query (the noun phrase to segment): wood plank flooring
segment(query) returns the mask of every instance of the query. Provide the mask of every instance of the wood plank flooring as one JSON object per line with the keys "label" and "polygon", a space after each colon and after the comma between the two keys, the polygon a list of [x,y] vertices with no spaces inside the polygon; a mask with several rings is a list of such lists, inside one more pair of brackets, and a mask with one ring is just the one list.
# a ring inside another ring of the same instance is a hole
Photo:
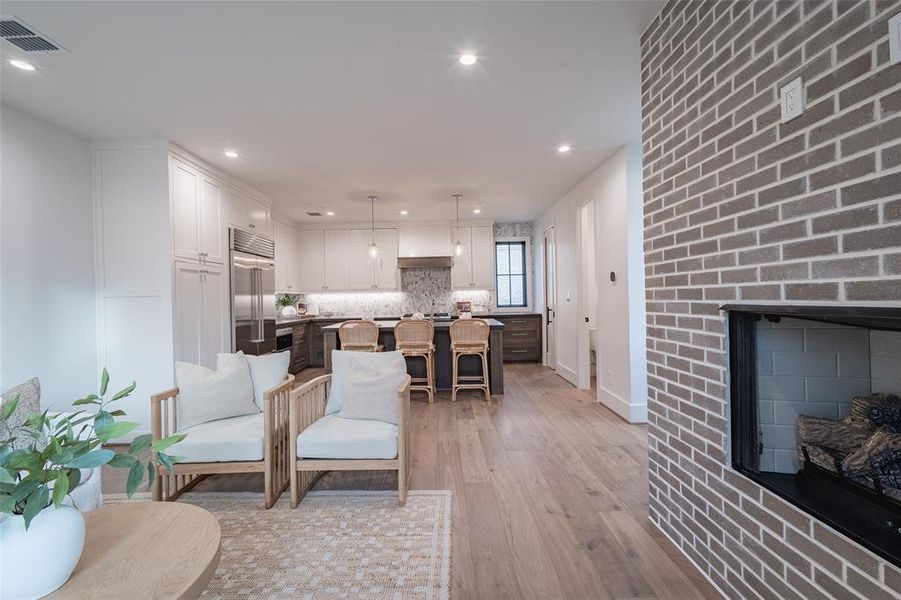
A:
{"label": "wood plank flooring", "polygon": [[[487,404],[474,393],[463,394],[452,404],[447,393],[440,393],[432,406],[415,393],[413,404],[413,462],[410,489],[449,489],[453,491],[453,598],[679,599],[721,597],[647,518],[647,427],[630,425],[595,402],[593,392],[576,390],[548,368],[532,364],[505,366],[506,394]],[[319,480],[316,489],[396,489],[396,476],[388,472],[330,473]],[[198,484],[197,491],[262,491],[262,475],[214,476]],[[104,474],[104,490],[122,492],[125,472],[109,468]],[[319,372],[306,370],[304,380]]]}

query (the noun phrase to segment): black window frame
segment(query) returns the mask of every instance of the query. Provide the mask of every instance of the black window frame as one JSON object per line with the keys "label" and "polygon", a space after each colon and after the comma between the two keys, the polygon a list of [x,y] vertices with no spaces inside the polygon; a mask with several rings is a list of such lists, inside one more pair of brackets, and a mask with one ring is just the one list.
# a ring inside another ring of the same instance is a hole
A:
{"label": "black window frame", "polygon": [[[529,304],[528,285],[528,248],[526,240],[496,240],[494,255],[495,285],[498,308],[528,308]],[[521,249],[522,261],[522,273],[514,273],[502,274],[498,273],[497,254],[498,246],[507,246],[508,252],[512,253],[512,247],[518,247]],[[506,278],[506,282],[508,289],[511,289],[510,282],[513,277],[518,277],[522,277],[523,286],[522,291],[522,304],[501,304],[500,299],[501,277]]]}

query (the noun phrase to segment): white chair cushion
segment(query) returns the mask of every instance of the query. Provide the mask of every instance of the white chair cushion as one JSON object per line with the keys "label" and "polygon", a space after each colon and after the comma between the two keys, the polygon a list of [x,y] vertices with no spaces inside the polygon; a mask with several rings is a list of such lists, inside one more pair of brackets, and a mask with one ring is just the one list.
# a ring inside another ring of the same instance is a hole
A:
{"label": "white chair cushion", "polygon": [[330,415],[341,411],[348,396],[347,383],[359,373],[368,369],[384,369],[392,365],[397,365],[399,360],[403,363],[404,373],[406,368],[402,353],[398,351],[390,352],[361,352],[333,350],[332,355],[332,375],[331,386],[325,412]]}
{"label": "white chair cushion", "polygon": [[187,433],[187,438],[167,450],[168,454],[182,457],[182,463],[201,463],[247,461],[259,461],[264,459],[264,415],[260,413],[208,422],[179,430],[178,433]]}
{"label": "white chair cushion", "polygon": [[344,383],[344,398],[342,410],[338,413],[340,417],[348,419],[377,420],[394,424],[398,424],[398,391],[407,376],[406,363],[401,352],[392,352],[393,359],[378,366],[371,364],[361,364]]}
{"label": "white chair cushion", "polygon": [[252,381],[248,364],[242,353],[235,355],[221,354],[217,355],[217,370],[213,371],[202,366],[189,363],[175,362],[176,384],[180,390],[177,405],[178,424],[180,428],[188,428],[202,423],[245,415],[259,413],[259,409],[254,402]]}
{"label": "white chair cushion", "polygon": [[347,419],[334,415],[326,415],[312,424],[297,437],[297,456],[303,458],[334,459],[393,459],[397,457],[398,450],[398,426],[386,422],[373,420]]}
{"label": "white chair cushion", "polygon": [[264,411],[264,400],[265,392],[284,382],[288,374],[291,351],[280,352],[257,356],[253,355],[242,355],[246,360],[249,366],[253,387],[254,402],[260,410]]}

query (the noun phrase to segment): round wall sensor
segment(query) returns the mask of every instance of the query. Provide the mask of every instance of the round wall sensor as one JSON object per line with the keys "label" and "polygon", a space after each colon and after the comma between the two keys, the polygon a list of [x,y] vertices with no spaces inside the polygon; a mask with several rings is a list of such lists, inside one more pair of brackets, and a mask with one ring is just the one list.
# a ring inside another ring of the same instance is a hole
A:
{"label": "round wall sensor", "polygon": [[611,282],[615,282],[616,280],[616,275],[614,271],[611,271],[609,275],[610,280]]}

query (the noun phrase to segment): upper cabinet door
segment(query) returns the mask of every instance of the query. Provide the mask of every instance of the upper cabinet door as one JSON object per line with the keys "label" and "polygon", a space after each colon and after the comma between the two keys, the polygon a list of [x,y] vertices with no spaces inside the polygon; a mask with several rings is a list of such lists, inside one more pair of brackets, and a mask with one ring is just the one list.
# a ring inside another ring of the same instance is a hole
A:
{"label": "upper cabinet door", "polygon": [[351,261],[350,234],[349,230],[325,230],[324,235],[325,242],[324,259],[324,290],[337,291],[349,289],[349,270]]}
{"label": "upper cabinet door", "polygon": [[494,277],[494,259],[493,236],[492,228],[488,226],[473,226],[471,230],[471,241],[472,287],[489,290],[495,288]]}
{"label": "upper cabinet door", "polygon": [[369,246],[375,238],[374,232],[369,229],[355,229],[350,231],[351,237],[351,251],[349,259],[350,272],[349,277],[349,289],[356,290],[373,290],[375,285],[374,274],[374,261],[369,255]]}
{"label": "upper cabinet door", "polygon": [[[472,270],[472,227],[464,227],[453,228],[452,251],[453,266],[451,271],[452,283],[452,288],[457,289],[468,289],[473,287]],[[459,255],[455,251],[457,241],[462,242],[462,251]]]}
{"label": "upper cabinet door", "polygon": [[199,173],[187,165],[176,160],[171,161],[171,193],[173,228],[173,254],[177,257],[192,259],[200,258],[199,221]]}
{"label": "upper cabinet door", "polygon": [[205,344],[203,340],[204,334],[202,277],[203,266],[196,262],[176,261],[174,265],[175,271],[174,291],[175,349],[175,360],[197,364],[202,364]]}
{"label": "upper cabinet door", "polygon": [[200,257],[206,262],[224,264],[226,249],[226,230],[223,205],[224,203],[222,186],[216,179],[201,175],[199,182],[199,189]]}
{"label": "upper cabinet door", "polygon": [[288,265],[290,261],[289,256],[288,226],[274,220],[273,225],[274,233],[273,237],[275,245],[275,291],[280,293],[287,291],[287,279]]}
{"label": "upper cabinet door", "polygon": [[270,209],[264,204],[248,198],[247,208],[248,218],[248,222],[246,226],[251,232],[267,237],[272,237],[270,222]]}
{"label": "upper cabinet door", "polygon": [[376,241],[381,251],[381,255],[375,266],[374,284],[376,289],[387,291],[399,289],[399,271],[397,265],[399,237],[397,229],[380,229],[375,232]]}
{"label": "upper cabinet door", "polygon": [[301,230],[299,238],[299,253],[300,261],[298,262],[299,288],[301,292],[319,292],[325,290],[324,265],[325,245],[324,230]]}
{"label": "upper cabinet door", "polygon": [[289,227],[287,234],[289,245],[288,265],[285,279],[288,290],[292,293],[300,293],[302,290],[300,276],[301,253],[300,248],[300,235],[298,230]]}

